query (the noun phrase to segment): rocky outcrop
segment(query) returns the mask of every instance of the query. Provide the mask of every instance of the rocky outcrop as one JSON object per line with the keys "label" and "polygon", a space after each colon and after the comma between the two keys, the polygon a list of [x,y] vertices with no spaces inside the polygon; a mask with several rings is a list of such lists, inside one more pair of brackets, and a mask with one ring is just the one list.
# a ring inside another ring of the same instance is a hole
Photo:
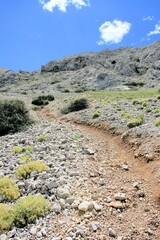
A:
{"label": "rocky outcrop", "polygon": [[96,89],[105,89],[116,88],[121,85],[125,85],[129,84],[131,86],[130,82],[140,82],[144,83],[143,86],[154,87],[159,85],[160,75],[160,41],[158,41],[149,46],[137,48],[122,48],[114,50],[108,50],[108,49],[98,53],[87,53],[65,57],[59,60],[52,61],[45,65],[41,69],[41,73],[45,74],[49,72],[54,74],[58,80],[63,81],[63,85],[65,85],[64,80],[69,85],[74,82],[79,82],[80,86],[92,87]]}
{"label": "rocky outcrop", "polygon": [[65,58],[61,60],[57,61],[52,61],[45,65],[41,67],[41,72],[51,72],[68,71],[75,71],[79,69],[83,68],[91,64],[91,60],[88,58],[84,56],[76,56],[78,57],[73,57]]}

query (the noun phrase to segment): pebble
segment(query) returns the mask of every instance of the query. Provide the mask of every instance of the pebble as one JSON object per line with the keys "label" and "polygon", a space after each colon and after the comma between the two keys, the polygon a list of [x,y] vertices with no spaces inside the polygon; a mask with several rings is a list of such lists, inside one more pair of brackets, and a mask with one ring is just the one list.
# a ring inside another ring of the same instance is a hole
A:
{"label": "pebble", "polygon": [[61,212],[61,208],[60,204],[56,203],[52,206],[53,211],[58,214],[59,213]]}
{"label": "pebble", "polygon": [[109,228],[108,232],[110,237],[116,238],[116,236],[117,236],[115,231],[111,228]]}
{"label": "pebble", "polygon": [[86,211],[94,209],[93,208],[93,203],[92,202],[84,201],[78,206],[78,209],[81,211],[87,212]]}

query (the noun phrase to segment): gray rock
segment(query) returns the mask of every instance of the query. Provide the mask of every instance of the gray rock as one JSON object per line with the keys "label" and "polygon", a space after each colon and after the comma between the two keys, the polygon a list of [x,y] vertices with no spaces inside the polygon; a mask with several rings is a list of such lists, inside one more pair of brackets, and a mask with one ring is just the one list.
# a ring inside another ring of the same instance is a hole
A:
{"label": "gray rock", "polygon": [[61,212],[61,208],[60,204],[56,203],[52,206],[53,211],[58,214],[59,213]]}
{"label": "gray rock", "polygon": [[85,212],[89,210],[92,210],[93,208],[93,203],[92,202],[84,201],[78,206],[79,211],[81,211]]}
{"label": "gray rock", "polygon": [[54,181],[52,181],[47,184],[45,185],[47,186],[49,190],[53,188],[57,188],[58,186],[58,184]]}
{"label": "gray rock", "polygon": [[37,231],[37,228],[33,226],[30,230],[30,234],[32,235],[36,235]]}
{"label": "gray rock", "polygon": [[8,238],[6,234],[1,234],[0,236],[0,240],[7,240]]}
{"label": "gray rock", "polygon": [[98,224],[96,223],[91,223],[90,226],[91,231],[96,232],[99,228]]}
{"label": "gray rock", "polygon": [[79,237],[79,236],[84,238],[85,237],[85,233],[82,229],[78,229],[76,232],[76,236]]}
{"label": "gray rock", "polygon": [[8,86],[9,85],[14,84],[14,83],[19,81],[20,79],[20,74],[13,71],[9,71],[11,70],[8,71],[7,70],[1,78],[0,81],[0,87]]}
{"label": "gray rock", "polygon": [[101,211],[103,207],[102,205],[95,203],[94,204],[94,209],[97,211]]}
{"label": "gray rock", "polygon": [[0,178],[4,177],[4,174],[1,170],[0,173]]}
{"label": "gray rock", "polygon": [[59,198],[63,198],[64,199],[68,198],[70,194],[68,189],[66,188],[59,187],[57,190],[57,195]]}
{"label": "gray rock", "polygon": [[42,236],[46,236],[47,234],[46,229],[43,227],[41,230]]}
{"label": "gray rock", "polygon": [[111,228],[109,228],[108,232],[110,237],[116,238],[117,235],[115,231]]}

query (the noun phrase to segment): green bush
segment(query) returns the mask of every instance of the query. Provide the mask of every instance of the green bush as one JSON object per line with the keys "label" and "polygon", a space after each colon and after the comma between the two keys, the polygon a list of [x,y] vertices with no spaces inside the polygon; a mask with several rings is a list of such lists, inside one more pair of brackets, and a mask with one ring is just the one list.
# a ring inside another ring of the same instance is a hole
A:
{"label": "green bush", "polygon": [[33,171],[37,171],[35,172],[39,173],[46,170],[46,163],[43,162],[38,160],[39,161],[32,161],[21,166],[16,170],[16,176],[21,179],[25,179],[29,177],[30,177],[30,175]]}
{"label": "green bush", "polygon": [[39,135],[37,138],[38,141],[41,142],[46,141],[46,136],[44,135]]}
{"label": "green bush", "polygon": [[24,147],[25,151],[28,152],[33,152],[34,151],[34,147],[30,145],[28,145]]}
{"label": "green bush", "polygon": [[20,156],[20,160],[23,161],[27,161],[28,162],[32,161],[32,157],[31,159],[30,155],[26,154],[24,154]]}
{"label": "green bush", "polygon": [[159,118],[155,120],[155,126],[160,127],[160,118]]}
{"label": "green bush", "polygon": [[144,121],[143,118],[139,117],[137,118],[135,118],[129,121],[127,124],[128,127],[131,128],[141,125],[143,122]]}
{"label": "green bush", "polygon": [[50,94],[49,95],[45,95],[39,96],[36,98],[32,100],[32,104],[38,106],[44,106],[50,103],[49,102],[49,101],[53,101],[54,100],[54,96]]}
{"label": "green bush", "polygon": [[29,117],[28,111],[25,107],[24,103],[22,101],[18,100],[6,100],[4,101],[0,101],[0,136],[5,135],[9,133],[14,133],[19,131],[23,129],[28,125],[31,124],[31,121]]}
{"label": "green bush", "polygon": [[122,118],[127,119],[131,118],[132,116],[132,115],[126,112],[123,112],[121,115]]}
{"label": "green bush", "polygon": [[23,227],[29,223],[34,223],[37,218],[44,216],[46,212],[50,209],[50,202],[47,200],[42,196],[39,196],[29,195],[19,200],[18,201],[13,207],[12,209],[14,217],[14,222],[15,226],[19,227]]}
{"label": "green bush", "polygon": [[13,224],[13,218],[14,220],[13,215],[11,210],[11,206],[10,206],[6,204],[0,203],[0,234],[1,234],[5,231],[10,230]]}
{"label": "green bush", "polygon": [[17,153],[22,153],[23,149],[22,148],[18,146],[14,146],[11,150],[12,152],[16,154]]}
{"label": "green bush", "polygon": [[94,112],[92,118],[94,119],[99,117],[100,115],[100,110],[99,112],[98,110]]}
{"label": "green bush", "polygon": [[15,182],[12,178],[4,177],[2,178],[0,178],[0,194],[5,200],[9,201],[17,199],[20,195],[19,192],[18,187]]}
{"label": "green bush", "polygon": [[82,99],[77,99],[73,101],[66,107],[61,110],[62,115],[63,114],[67,114],[71,112],[79,111],[87,108],[88,106],[88,100],[84,98],[80,98]]}

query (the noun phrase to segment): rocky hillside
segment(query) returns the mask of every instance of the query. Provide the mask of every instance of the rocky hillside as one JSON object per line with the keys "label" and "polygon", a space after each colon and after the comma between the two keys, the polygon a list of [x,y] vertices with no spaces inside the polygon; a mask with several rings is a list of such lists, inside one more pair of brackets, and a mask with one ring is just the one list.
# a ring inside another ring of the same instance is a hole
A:
{"label": "rocky hillside", "polygon": [[[147,47],[135,48],[123,48],[112,51],[108,50],[98,53],[87,53],[75,55],[51,62],[41,67],[39,71],[29,72],[21,70],[17,72],[0,68],[0,106],[6,106],[0,112],[0,126],[7,129],[12,123],[15,127],[15,119],[10,118],[10,112],[19,121],[19,110],[14,111],[12,105],[7,112],[6,101],[1,101],[8,98],[13,104],[15,98],[24,102],[30,114],[31,118],[37,120],[25,130],[0,136],[0,240],[114,240],[159,240],[160,232],[160,129],[160,41]],[[26,119],[21,122],[26,124]]]}
{"label": "rocky hillside", "polygon": [[[38,71],[30,73],[22,70],[17,73],[9,70],[0,69],[0,88],[5,87],[11,84],[23,83],[23,85],[33,84],[36,88],[43,87],[43,82],[45,82],[45,89],[46,87],[46,83],[50,83],[53,89],[62,91],[63,92],[79,92],[89,90],[102,90],[107,89],[112,90],[125,90],[137,87],[145,87],[150,88],[159,86],[160,76],[160,41],[158,41],[149,46],[137,48],[122,48],[112,51],[107,49],[98,53],[86,53],[75,55],[65,57],[59,60],[49,62],[49,63],[41,67],[41,71]],[[40,80],[37,86],[36,85],[38,80]]]}

